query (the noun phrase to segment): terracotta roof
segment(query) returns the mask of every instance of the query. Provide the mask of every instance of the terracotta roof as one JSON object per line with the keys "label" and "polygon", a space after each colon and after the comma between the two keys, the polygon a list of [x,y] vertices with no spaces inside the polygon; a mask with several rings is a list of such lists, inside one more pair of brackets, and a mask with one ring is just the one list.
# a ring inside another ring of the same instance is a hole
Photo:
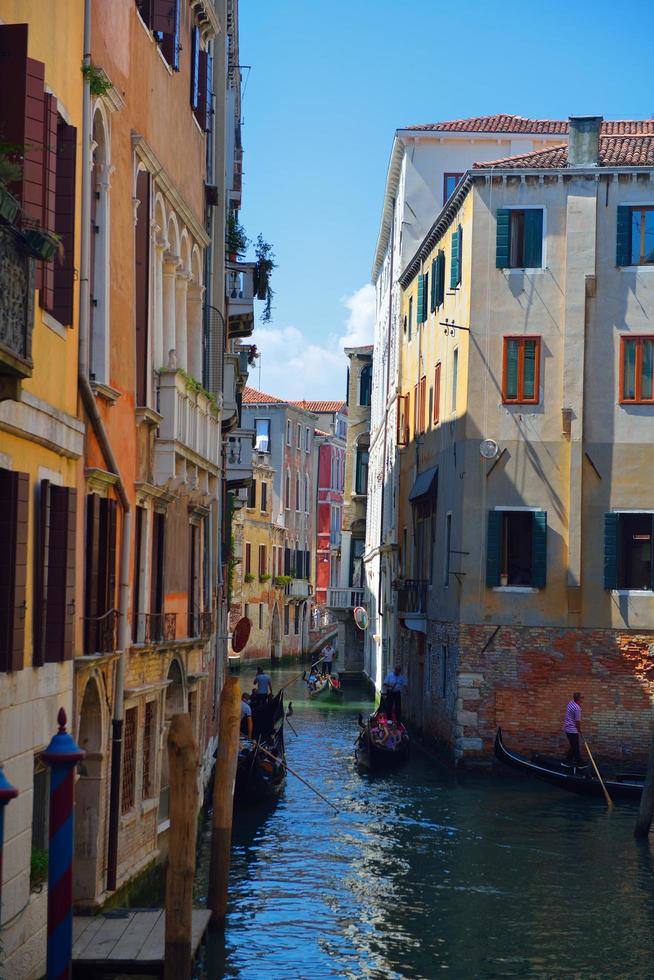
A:
{"label": "terracotta roof", "polygon": [[290,404],[308,411],[316,413],[321,413],[342,412],[346,405],[345,401],[312,401],[303,400],[299,401],[291,401]]}
{"label": "terracotta roof", "polygon": [[[406,126],[405,129],[412,131],[502,133],[556,135],[567,135],[569,126],[567,120],[532,119],[509,114],[492,115],[432,123]],[[602,124],[603,135],[640,134],[654,133],[654,120],[605,120]]]}
{"label": "terracotta roof", "polygon": [[[601,136],[599,150],[599,166],[615,167],[619,166],[632,167],[654,166],[654,129],[651,135],[619,135]],[[474,163],[473,169],[488,169],[492,168],[513,169],[559,169],[568,167],[567,144],[559,146],[491,161]]]}
{"label": "terracotta roof", "polygon": [[243,404],[285,404],[284,400],[257,390],[247,386],[243,390]]}

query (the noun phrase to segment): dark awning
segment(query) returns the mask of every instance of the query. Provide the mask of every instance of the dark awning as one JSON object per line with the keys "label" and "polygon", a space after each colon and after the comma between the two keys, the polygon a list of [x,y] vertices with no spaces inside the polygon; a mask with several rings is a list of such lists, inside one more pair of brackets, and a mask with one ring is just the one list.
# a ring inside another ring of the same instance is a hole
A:
{"label": "dark awning", "polygon": [[418,474],[409,495],[409,501],[413,502],[429,495],[435,490],[437,483],[438,467],[434,466]]}

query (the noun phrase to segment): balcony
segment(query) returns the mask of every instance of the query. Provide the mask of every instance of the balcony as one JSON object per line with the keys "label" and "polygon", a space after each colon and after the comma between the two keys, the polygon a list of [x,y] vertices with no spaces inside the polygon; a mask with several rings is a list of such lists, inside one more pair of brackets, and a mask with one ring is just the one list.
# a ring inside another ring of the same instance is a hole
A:
{"label": "balcony", "polygon": [[398,608],[398,617],[406,628],[418,632],[426,633],[427,627],[427,595],[430,581],[419,579],[405,579],[397,582]]}
{"label": "balcony", "polygon": [[229,261],[226,265],[226,289],[228,320],[228,334],[230,338],[239,337],[247,337],[252,334],[254,326],[254,308],[253,303],[255,295],[254,283],[256,263],[248,263]]}
{"label": "balcony", "polygon": [[34,292],[34,261],[21,249],[13,232],[0,224],[0,399],[18,399],[22,380],[31,377],[33,365],[31,354]]}
{"label": "balcony", "polygon": [[337,609],[352,609],[363,604],[364,593],[364,589],[360,588],[328,588],[326,605],[330,608]]}
{"label": "balcony", "polygon": [[150,644],[175,641],[176,635],[176,613],[153,613],[149,614],[144,614],[144,640],[145,644]]}
{"label": "balcony", "polygon": [[164,418],[159,426],[155,443],[155,480],[160,485],[171,479],[184,475],[184,461],[199,466],[215,475],[218,474],[220,462],[220,414],[215,402],[206,392],[178,371],[162,370],[159,375],[158,402],[157,409]]}
{"label": "balcony", "polygon": [[213,615],[211,611],[204,611],[193,610],[189,611],[187,624],[188,628],[188,638],[199,638],[203,640],[209,639],[213,630]]}
{"label": "balcony", "polygon": [[247,486],[252,478],[252,457],[255,432],[251,430],[234,429],[227,435],[226,469],[227,480],[229,489],[236,489]]}
{"label": "balcony", "polygon": [[239,396],[248,379],[248,374],[250,347],[237,347],[235,351],[226,352],[224,356],[223,389],[223,407],[222,416],[223,428],[229,428],[224,424],[231,421],[232,425],[238,421],[239,405]]}
{"label": "balcony", "polygon": [[330,529],[330,549],[337,549],[341,546],[342,540],[342,533],[341,529]]}
{"label": "balcony", "polygon": [[84,632],[84,655],[93,655],[111,653],[118,650],[118,627],[119,613],[117,609],[113,608],[103,615],[96,617],[87,617],[83,618]]}
{"label": "balcony", "polygon": [[285,595],[290,598],[307,598],[311,593],[311,587],[309,581],[306,579],[299,579],[295,578],[285,586]]}

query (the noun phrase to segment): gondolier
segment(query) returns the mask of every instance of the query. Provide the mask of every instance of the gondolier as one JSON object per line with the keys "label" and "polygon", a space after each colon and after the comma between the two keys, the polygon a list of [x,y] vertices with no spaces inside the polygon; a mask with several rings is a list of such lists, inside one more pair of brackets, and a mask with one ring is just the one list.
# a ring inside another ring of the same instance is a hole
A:
{"label": "gondolier", "polygon": [[568,739],[570,746],[567,754],[565,758],[565,762],[571,764],[575,767],[581,765],[579,742],[581,734],[581,706],[582,694],[579,692],[575,692],[572,699],[567,703],[563,729]]}
{"label": "gondolier", "polygon": [[240,718],[241,720],[241,734],[252,740],[253,729],[252,714],[252,710],[249,703],[249,695],[243,692],[241,700]]}
{"label": "gondolier", "polygon": [[386,675],[383,686],[386,698],[386,711],[389,717],[395,716],[397,723],[401,722],[401,696],[407,685],[406,679],[402,672],[402,668],[400,664],[396,664],[395,668]]}
{"label": "gondolier", "polygon": [[322,651],[323,655],[322,659],[323,659],[324,672],[327,674],[331,674],[332,670],[332,664],[335,657],[335,649],[330,640]]}
{"label": "gondolier", "polygon": [[264,671],[262,667],[258,667],[253,685],[253,689],[252,698],[258,703],[265,701],[273,695],[272,686],[270,678]]}

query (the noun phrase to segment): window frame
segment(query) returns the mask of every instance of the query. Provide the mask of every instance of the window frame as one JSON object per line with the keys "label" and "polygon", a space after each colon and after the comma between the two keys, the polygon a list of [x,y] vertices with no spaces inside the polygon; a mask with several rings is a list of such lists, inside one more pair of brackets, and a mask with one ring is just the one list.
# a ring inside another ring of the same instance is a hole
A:
{"label": "window frame", "polygon": [[[504,335],[503,340],[502,371],[502,403],[511,405],[530,404],[540,404],[540,381],[541,347],[542,338],[538,335]],[[531,399],[524,396],[524,344],[527,340],[536,342],[534,377],[534,395]],[[516,398],[508,398],[506,389],[507,382],[508,344],[513,341],[519,343],[518,361],[517,394]]]}
{"label": "window frame", "polygon": [[[654,266],[654,260],[649,262],[643,261],[641,257],[642,253],[635,262],[633,252],[631,247],[632,241],[632,225],[634,212],[645,212],[654,211],[654,204],[650,205],[625,205],[629,208],[630,214],[630,226],[629,249],[630,266],[635,267],[641,267]],[[644,223],[641,232],[641,239],[640,246],[642,251],[644,243]]]}
{"label": "window frame", "polygon": [[[640,334],[636,335],[626,334],[620,334],[619,366],[619,403],[623,405],[649,405],[654,404],[654,379],[652,386],[652,398],[642,398],[642,342],[646,340],[654,343],[654,334]],[[625,397],[624,384],[625,351],[627,343],[636,343],[635,376],[635,395],[633,399]]]}
{"label": "window frame", "polygon": [[[508,265],[499,267],[499,271],[508,274],[517,274],[543,272],[547,266],[547,207],[543,204],[523,204],[519,205],[513,205],[503,206],[497,210],[510,212],[517,211],[539,210],[542,211],[542,231],[541,254],[541,266],[512,266]],[[509,262],[510,260],[510,239],[509,241]]]}
{"label": "window frame", "polygon": [[[455,191],[458,185],[464,176],[464,172],[443,172],[443,207]],[[447,194],[447,186],[448,178],[452,178],[456,176],[457,181],[450,195]]]}
{"label": "window frame", "polygon": [[286,445],[290,447],[292,444],[292,421],[289,419],[287,419],[286,424]]}
{"label": "window frame", "polygon": [[434,425],[438,425],[440,421],[440,403],[441,381],[441,361],[438,361],[435,366],[434,371],[434,383],[433,406],[433,421]]}
{"label": "window frame", "polygon": [[[270,436],[271,422],[270,418],[262,418],[254,418],[255,434],[255,451],[262,453],[270,453],[271,449],[270,446],[271,440]],[[267,435],[258,432],[258,427],[261,423],[263,428],[267,430]],[[259,447],[259,439],[266,440],[266,448]]]}

